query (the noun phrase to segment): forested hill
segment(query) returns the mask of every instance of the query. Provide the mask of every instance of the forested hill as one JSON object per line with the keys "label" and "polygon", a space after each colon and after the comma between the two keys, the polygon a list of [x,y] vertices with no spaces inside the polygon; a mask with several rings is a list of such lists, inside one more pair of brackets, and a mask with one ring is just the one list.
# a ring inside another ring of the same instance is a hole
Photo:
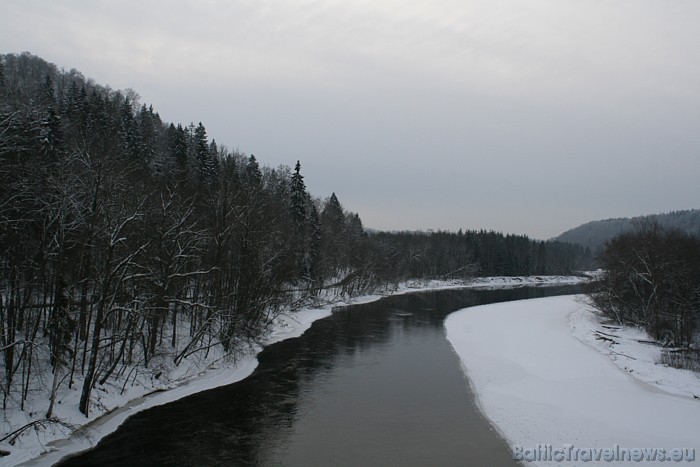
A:
{"label": "forested hill", "polygon": [[648,221],[657,221],[661,227],[668,229],[679,230],[694,236],[700,236],[700,208],[691,210],[683,210],[662,214],[658,214],[628,218],[619,218],[593,221],[567,231],[555,238],[556,241],[575,243],[590,249],[594,254],[600,250],[605,242],[622,233],[632,231],[637,223]]}
{"label": "forested hill", "polygon": [[209,139],[204,124],[165,123],[152,106],[141,103],[135,92],[114,90],[91,81],[75,70],[64,71],[38,57],[25,53],[0,55],[0,392],[4,408],[15,404],[23,411],[26,398],[43,394],[49,406],[41,412],[50,418],[56,394],[66,387],[80,387],[80,410],[87,415],[94,405],[92,389],[110,383],[123,387],[131,374],[159,376],[155,370],[217,349],[231,354],[258,338],[281,310],[293,309],[328,294],[346,295],[366,292],[384,284],[422,277],[468,277],[472,275],[566,274],[588,266],[589,258],[582,247],[554,242],[536,242],[525,237],[484,231],[421,233],[366,233],[358,214],[346,211],[335,193],[322,200],[307,193],[300,166],[271,168],[259,164],[255,157],[230,150]]}

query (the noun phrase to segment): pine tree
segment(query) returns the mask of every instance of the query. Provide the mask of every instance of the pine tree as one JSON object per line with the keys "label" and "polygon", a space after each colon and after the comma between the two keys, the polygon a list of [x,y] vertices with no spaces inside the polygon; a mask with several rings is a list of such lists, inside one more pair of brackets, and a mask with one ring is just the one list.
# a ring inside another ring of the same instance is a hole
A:
{"label": "pine tree", "polygon": [[345,217],[343,209],[334,191],[329,198],[325,206],[321,216],[322,221],[328,229],[338,233],[343,230]]}
{"label": "pine tree", "polygon": [[178,178],[187,173],[188,166],[187,161],[188,148],[187,147],[187,135],[186,131],[181,124],[175,125],[171,123],[167,131],[168,147],[172,165]]}
{"label": "pine tree", "polygon": [[345,266],[344,261],[346,245],[344,244],[345,216],[343,209],[335,193],[332,193],[325,205],[320,217],[322,234],[321,249],[321,256],[324,262],[324,274],[335,275],[337,271],[341,269]]}
{"label": "pine tree", "polygon": [[207,178],[209,181],[213,181],[217,180],[220,172],[220,150],[215,140],[213,140],[209,146],[209,152],[207,161],[206,172]]}
{"label": "pine tree", "polygon": [[[67,94],[66,105],[64,109],[65,114],[75,123],[80,122],[85,112],[87,96],[87,92],[84,85],[80,86],[77,80],[73,80],[71,83]],[[129,109],[131,112],[131,103],[128,99],[124,102],[129,105]]]}
{"label": "pine tree", "polygon": [[257,160],[252,153],[248,160],[246,167],[246,180],[249,187],[254,188],[259,188],[262,181],[262,174]]}
{"label": "pine tree", "polygon": [[92,137],[95,135],[99,135],[102,133],[106,133],[110,130],[108,127],[108,115],[105,103],[101,94],[94,88],[87,103],[88,113],[89,115],[86,127],[86,134]]}
{"label": "pine tree", "polygon": [[157,150],[157,139],[155,116],[152,107],[148,108],[143,104],[140,110],[136,121],[138,130],[137,132],[138,138],[136,142],[137,146],[138,158],[139,163],[144,164],[149,164],[154,160]]}
{"label": "pine tree", "polygon": [[205,126],[200,122],[194,130],[193,150],[194,161],[193,159],[195,173],[197,177],[197,181],[201,184],[206,183],[209,179],[208,168],[210,164],[210,157],[209,146]]}
{"label": "pine tree", "polygon": [[290,200],[290,213],[293,224],[293,235],[291,241],[293,248],[293,252],[295,268],[299,276],[303,277],[308,275],[309,267],[306,257],[307,256],[308,242],[306,238],[308,220],[307,217],[307,202],[308,196],[304,182],[303,177],[300,173],[301,166],[298,160],[291,178],[289,194]]}
{"label": "pine tree", "polygon": [[304,178],[300,173],[301,166],[299,161],[297,161],[294,172],[291,179],[291,212],[293,220],[297,226],[301,226],[306,222],[307,216],[307,210],[306,206],[307,196]]}
{"label": "pine tree", "polygon": [[41,87],[41,103],[46,107],[50,107],[55,105],[55,97],[54,86],[53,81],[50,74],[47,73]]}
{"label": "pine tree", "polygon": [[[122,103],[120,111],[120,122],[119,133],[121,142],[122,154],[129,158],[135,158],[138,153],[137,140],[136,133],[137,131],[132,108],[132,103],[128,97]],[[69,104],[69,108],[73,107]]]}

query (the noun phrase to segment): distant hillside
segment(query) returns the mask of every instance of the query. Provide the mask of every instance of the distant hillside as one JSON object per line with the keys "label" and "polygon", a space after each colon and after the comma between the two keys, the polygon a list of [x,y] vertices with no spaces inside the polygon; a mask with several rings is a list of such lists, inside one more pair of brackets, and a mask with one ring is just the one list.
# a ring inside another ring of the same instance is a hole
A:
{"label": "distant hillside", "polygon": [[643,216],[631,218],[619,218],[593,221],[567,231],[558,236],[554,240],[579,244],[590,249],[595,254],[603,245],[606,240],[610,239],[623,232],[632,230],[636,222],[647,220],[656,220],[663,228],[674,228],[700,237],[700,209],[674,211],[669,213]]}

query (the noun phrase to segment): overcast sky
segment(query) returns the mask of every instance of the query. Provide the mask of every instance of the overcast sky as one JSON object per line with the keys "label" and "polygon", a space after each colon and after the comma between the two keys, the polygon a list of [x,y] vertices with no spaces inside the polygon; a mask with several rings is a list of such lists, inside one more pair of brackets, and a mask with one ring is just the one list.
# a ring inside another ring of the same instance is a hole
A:
{"label": "overcast sky", "polygon": [[203,122],[211,139],[255,157],[268,166],[293,165],[299,158],[309,191],[323,199],[334,191],[347,209],[358,212],[366,226],[381,229],[492,229],[546,239],[589,220],[700,208],[700,2],[695,0],[166,0],[3,0],[0,17],[0,53],[30,52],[68,70],[74,67],[97,82],[118,89],[132,88],[168,122]]}

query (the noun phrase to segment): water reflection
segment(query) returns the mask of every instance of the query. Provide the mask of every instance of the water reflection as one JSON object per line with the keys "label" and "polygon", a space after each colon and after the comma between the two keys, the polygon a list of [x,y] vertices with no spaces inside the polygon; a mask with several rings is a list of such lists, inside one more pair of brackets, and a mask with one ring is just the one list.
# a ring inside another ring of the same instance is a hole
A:
{"label": "water reflection", "polygon": [[378,302],[338,309],[330,318],[318,321],[302,337],[281,342],[267,348],[259,356],[260,365],[250,377],[238,383],[197,394],[169,404],[144,411],[128,419],[117,432],[105,438],[95,449],[61,463],[66,466],[105,465],[151,466],[156,465],[199,466],[220,465],[513,465],[509,450],[476,410],[456,356],[444,337],[443,320],[448,313],[467,306],[574,292],[573,287],[561,288],[525,288],[496,291],[448,290],[388,297]]}

